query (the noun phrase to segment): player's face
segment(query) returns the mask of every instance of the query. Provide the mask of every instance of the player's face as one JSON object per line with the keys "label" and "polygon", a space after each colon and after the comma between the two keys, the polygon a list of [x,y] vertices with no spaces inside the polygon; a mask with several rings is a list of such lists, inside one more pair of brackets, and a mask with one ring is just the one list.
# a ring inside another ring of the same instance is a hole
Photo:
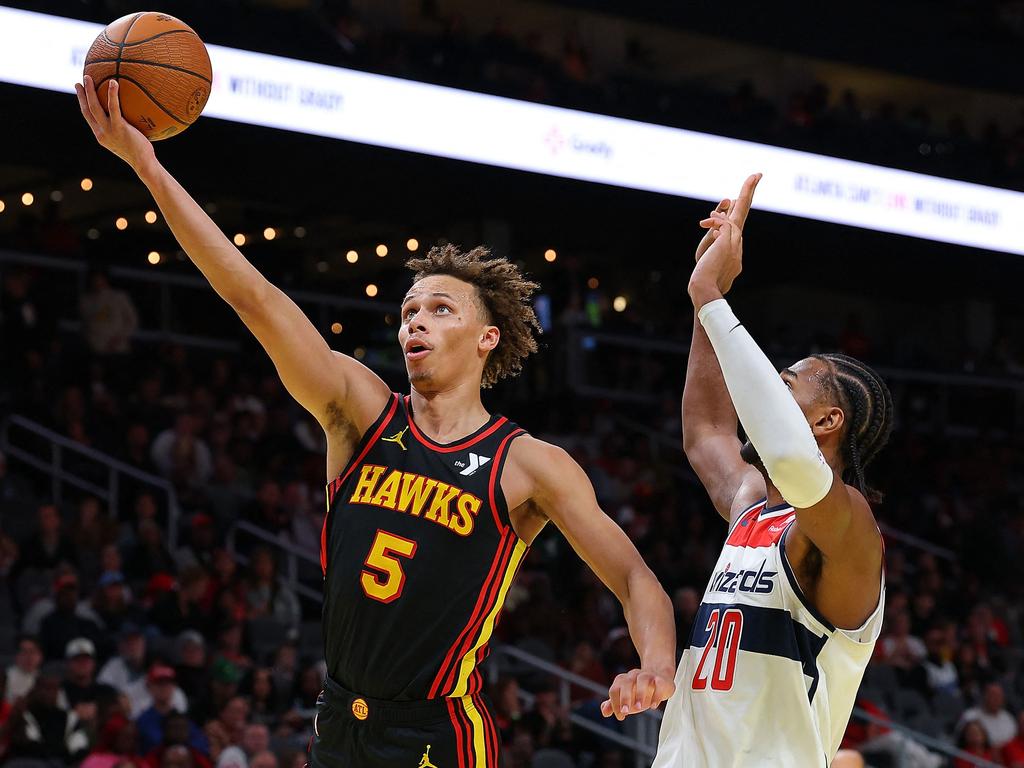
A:
{"label": "player's face", "polygon": [[[812,427],[821,415],[831,405],[825,403],[821,396],[824,378],[830,374],[827,365],[816,358],[806,358],[781,371],[780,376],[806,417]],[[746,462],[755,466],[761,466],[761,459],[748,439],[741,448],[741,456]]]}
{"label": "player's face", "polygon": [[404,299],[401,310],[402,321],[399,332],[399,341],[403,351],[410,381],[420,389],[442,389],[472,370],[480,377],[488,353],[497,344],[497,328],[484,324],[477,301],[475,287],[457,278],[444,275],[431,275],[415,283]]}

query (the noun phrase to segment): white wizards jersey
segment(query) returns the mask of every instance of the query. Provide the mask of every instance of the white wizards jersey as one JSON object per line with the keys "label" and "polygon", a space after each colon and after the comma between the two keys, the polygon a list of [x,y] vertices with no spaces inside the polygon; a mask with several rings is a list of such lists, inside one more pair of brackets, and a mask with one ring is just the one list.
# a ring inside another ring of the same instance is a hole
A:
{"label": "white wizards jersey", "polygon": [[797,517],[791,505],[768,507],[764,500],[742,513],[731,530],[706,590],[675,677],[676,691],[667,704],[661,728],[659,748],[652,768],[722,768],[768,766],[783,768],[826,768],[838,750],[863,676],[881,627],[884,599],[884,582],[877,607],[860,629],[838,630],[816,611],[803,595],[785,554],[785,534]]}

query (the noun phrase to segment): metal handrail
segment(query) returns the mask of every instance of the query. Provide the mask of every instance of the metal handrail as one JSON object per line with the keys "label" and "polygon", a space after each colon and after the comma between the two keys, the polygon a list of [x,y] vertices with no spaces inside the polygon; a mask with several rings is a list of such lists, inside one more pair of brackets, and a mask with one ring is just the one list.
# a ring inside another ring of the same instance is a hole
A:
{"label": "metal handrail", "polygon": [[320,569],[320,561],[284,537],[272,533],[254,524],[244,520],[236,520],[227,533],[226,541],[228,549],[240,563],[245,564],[249,563],[249,558],[239,552],[236,541],[238,532],[242,532],[276,548],[287,555],[287,566],[286,573],[279,573],[278,580],[297,594],[318,603],[322,600],[322,593],[301,582],[298,576],[298,560],[304,560]]}
{"label": "metal handrail", "polygon": [[[108,503],[109,508],[117,509],[119,500],[120,476],[127,476],[167,494],[168,542],[171,551],[175,549],[177,541],[177,532],[181,511],[173,485],[166,479],[144,471],[102,452],[83,445],[32,420],[17,414],[13,414],[5,419],[0,430],[0,443],[8,455],[38,470],[49,473],[51,480],[51,493],[54,501],[58,503],[62,500],[62,485],[66,483],[97,496]],[[107,486],[103,487],[66,469],[64,463],[64,452],[71,452],[105,467],[107,471]],[[12,442],[11,437],[12,427],[22,429],[39,437],[48,442],[50,447],[50,459],[45,460]]]}
{"label": "metal handrail", "polygon": [[[657,742],[662,716],[659,710],[649,710],[630,717],[625,723],[636,730],[636,736],[624,735],[609,727],[603,726],[570,710],[570,686],[576,686],[588,690],[603,699],[608,696],[608,689],[586,678],[511,645],[497,645],[492,649],[495,653],[509,657],[558,679],[560,700],[563,707],[569,711],[569,719],[573,724],[633,751],[636,768],[643,768],[649,764],[647,760],[653,759],[657,751]],[[522,696],[527,703],[532,703],[532,695],[527,696]]]}
{"label": "metal handrail", "polygon": [[[587,689],[602,697],[607,696],[607,689],[564,668],[541,659],[530,653],[509,645],[499,645],[494,648],[495,652],[515,659],[525,665],[555,677],[559,679],[564,704],[568,705],[568,690],[570,684]],[[997,764],[964,752],[940,740],[888,719],[877,716],[856,706],[853,710],[854,717],[900,732],[908,738],[947,757],[961,759],[981,768],[1000,768]],[[584,718],[569,716],[573,723],[578,725],[647,757],[653,758],[657,748],[657,728],[653,730],[654,743],[624,737]],[[660,723],[663,714],[657,710],[650,710],[632,718],[628,722],[646,717],[654,724]]]}
{"label": "metal handrail", "polygon": [[972,765],[984,768],[1000,768],[1000,765],[974,755],[967,753],[949,745],[940,740],[914,730],[885,718],[873,714],[859,707],[854,707],[852,714],[853,716],[871,723],[900,732],[909,738],[932,750],[939,752],[948,757],[955,758],[968,762]]}
{"label": "metal handrail", "polygon": [[879,528],[883,535],[889,538],[930,553],[947,560],[955,561],[959,559],[954,551],[940,546],[914,535],[903,531],[883,522],[879,522]]}

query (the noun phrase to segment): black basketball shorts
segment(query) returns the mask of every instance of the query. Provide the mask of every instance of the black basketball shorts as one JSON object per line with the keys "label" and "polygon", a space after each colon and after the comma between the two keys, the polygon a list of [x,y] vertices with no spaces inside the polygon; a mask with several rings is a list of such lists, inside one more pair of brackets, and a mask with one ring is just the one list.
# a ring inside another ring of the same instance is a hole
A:
{"label": "black basketball shorts", "polygon": [[318,699],[308,763],[309,768],[500,768],[500,745],[496,728],[483,695],[408,702],[376,700],[347,690],[328,678]]}

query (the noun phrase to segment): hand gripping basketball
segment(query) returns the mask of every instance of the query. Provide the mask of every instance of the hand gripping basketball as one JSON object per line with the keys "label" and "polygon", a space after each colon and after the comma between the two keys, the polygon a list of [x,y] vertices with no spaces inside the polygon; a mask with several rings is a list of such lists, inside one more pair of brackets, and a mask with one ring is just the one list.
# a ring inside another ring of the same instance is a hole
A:
{"label": "hand gripping basketball", "polygon": [[82,114],[99,143],[125,161],[137,172],[147,162],[155,157],[153,145],[143,134],[124,120],[121,114],[118,92],[118,83],[111,80],[107,93],[107,107],[106,112],[101,104],[91,77],[87,75],[84,79],[84,84],[74,84]]}
{"label": "hand gripping basketball", "polygon": [[635,669],[617,676],[609,690],[609,698],[600,704],[603,717],[615,716],[617,720],[622,721],[628,716],[638,714],[649,709],[657,708],[660,704],[672,696],[675,690],[675,685],[672,678],[641,669]]}

